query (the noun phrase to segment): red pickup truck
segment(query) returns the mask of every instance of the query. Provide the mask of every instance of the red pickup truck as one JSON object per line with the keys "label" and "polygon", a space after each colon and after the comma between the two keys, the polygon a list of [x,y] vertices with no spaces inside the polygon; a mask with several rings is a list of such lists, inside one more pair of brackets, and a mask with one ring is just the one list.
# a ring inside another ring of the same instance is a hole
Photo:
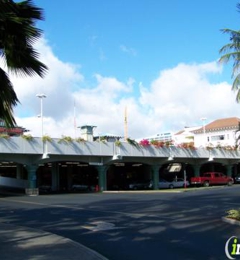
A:
{"label": "red pickup truck", "polygon": [[233,178],[227,176],[219,172],[206,172],[200,177],[192,177],[190,181],[191,183],[191,185],[201,185],[207,187],[210,185],[227,185],[231,186],[234,182]]}

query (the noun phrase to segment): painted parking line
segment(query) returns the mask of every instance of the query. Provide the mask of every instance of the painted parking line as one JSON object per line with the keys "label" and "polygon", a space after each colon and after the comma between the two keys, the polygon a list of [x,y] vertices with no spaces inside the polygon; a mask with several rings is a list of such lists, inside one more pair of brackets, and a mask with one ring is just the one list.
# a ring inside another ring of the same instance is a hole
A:
{"label": "painted parking line", "polygon": [[0,200],[8,202],[20,203],[27,204],[43,206],[47,207],[60,208],[72,209],[88,211],[89,212],[96,212],[105,213],[118,214],[128,216],[134,218],[141,218],[146,216],[151,217],[156,217],[156,215],[155,214],[135,213],[126,212],[118,211],[105,210],[97,209],[92,209],[80,207],[79,206],[55,204],[49,204],[37,202],[33,202],[21,200],[8,199],[0,198]]}
{"label": "painted parking line", "polygon": [[62,208],[77,209],[83,210],[85,208],[79,207],[69,206],[65,205],[55,204],[56,205],[52,204],[49,204],[37,202],[33,202],[21,200],[8,199],[0,198],[0,200],[8,202],[21,203],[26,204],[37,205],[42,206],[53,207]]}
{"label": "painted parking line", "polygon": [[118,229],[122,229],[125,227],[117,227],[115,224],[107,222],[101,221],[93,221],[95,222],[91,222],[87,225],[80,226],[82,227],[82,228],[90,230],[94,232],[100,231],[104,231]]}
{"label": "painted parking line", "polygon": [[0,198],[1,201],[11,202],[18,203],[30,204],[35,205],[39,205],[43,206],[44,204],[44,206],[48,204],[37,202],[33,202],[20,200],[8,199]]}

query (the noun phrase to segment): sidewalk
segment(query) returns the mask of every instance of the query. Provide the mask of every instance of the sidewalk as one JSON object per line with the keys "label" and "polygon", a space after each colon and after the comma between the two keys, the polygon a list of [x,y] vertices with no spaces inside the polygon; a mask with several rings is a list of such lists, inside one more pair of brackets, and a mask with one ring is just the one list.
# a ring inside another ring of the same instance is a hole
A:
{"label": "sidewalk", "polygon": [[85,260],[108,260],[96,252],[78,243],[66,238],[46,232],[28,228],[23,227],[15,226],[11,224],[6,224],[0,223],[0,259],[5,260],[74,260],[78,259]]}

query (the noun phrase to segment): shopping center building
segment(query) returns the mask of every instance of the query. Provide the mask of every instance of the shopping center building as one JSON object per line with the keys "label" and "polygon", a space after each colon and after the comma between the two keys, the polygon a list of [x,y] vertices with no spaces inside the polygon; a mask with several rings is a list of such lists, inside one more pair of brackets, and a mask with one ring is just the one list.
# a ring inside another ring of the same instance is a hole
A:
{"label": "shopping center building", "polygon": [[200,148],[187,148],[172,146],[159,147],[150,144],[146,146],[136,145],[126,142],[122,142],[88,141],[82,139],[74,140],[52,139],[44,142],[41,138],[35,138],[27,139],[20,137],[0,138],[0,185],[22,188],[29,190],[48,186],[51,191],[70,191],[77,185],[87,185],[101,191],[115,189],[126,189],[128,183],[135,181],[146,181],[151,179],[153,182],[153,189],[158,189],[159,178],[171,179],[175,176],[188,179],[194,176],[199,176],[204,172],[209,170],[214,171],[220,171],[230,176],[234,176],[239,172],[238,165],[240,156],[240,152],[236,149],[210,148],[212,149]]}

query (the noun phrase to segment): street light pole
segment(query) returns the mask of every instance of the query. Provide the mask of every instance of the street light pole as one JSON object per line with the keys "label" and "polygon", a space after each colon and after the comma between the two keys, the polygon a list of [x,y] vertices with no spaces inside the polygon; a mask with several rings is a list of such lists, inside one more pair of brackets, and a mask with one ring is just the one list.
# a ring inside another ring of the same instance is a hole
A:
{"label": "street light pole", "polygon": [[204,141],[204,145],[206,145],[206,135],[205,122],[207,118],[203,117],[201,119],[203,123],[203,135]]}
{"label": "street light pole", "polygon": [[37,94],[36,97],[40,98],[40,115],[42,123],[42,138],[43,136],[43,98],[46,98],[46,95],[44,94]]}
{"label": "street light pole", "polygon": [[184,163],[184,187],[186,190],[187,186],[187,181],[186,176],[187,178],[186,173],[186,163]]}

